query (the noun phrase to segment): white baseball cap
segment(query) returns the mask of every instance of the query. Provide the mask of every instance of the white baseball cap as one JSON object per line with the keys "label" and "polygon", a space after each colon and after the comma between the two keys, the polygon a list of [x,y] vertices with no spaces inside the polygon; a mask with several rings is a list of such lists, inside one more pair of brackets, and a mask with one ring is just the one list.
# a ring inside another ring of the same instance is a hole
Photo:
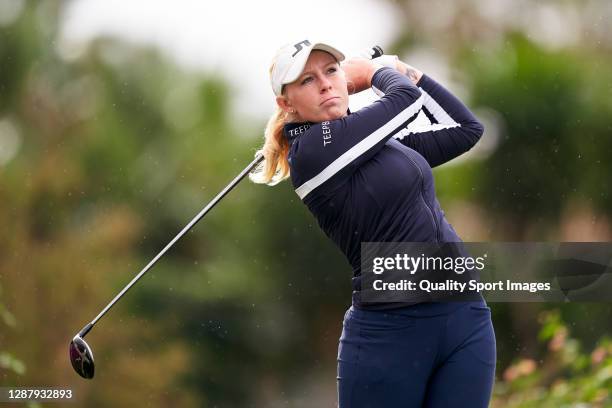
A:
{"label": "white baseball cap", "polygon": [[270,78],[273,91],[279,97],[282,93],[282,89],[283,85],[288,84],[296,80],[302,73],[310,53],[314,50],[326,51],[332,55],[340,62],[345,58],[344,54],[335,48],[327,44],[319,42],[313,43],[306,39],[294,44],[288,44],[280,48],[274,58]]}

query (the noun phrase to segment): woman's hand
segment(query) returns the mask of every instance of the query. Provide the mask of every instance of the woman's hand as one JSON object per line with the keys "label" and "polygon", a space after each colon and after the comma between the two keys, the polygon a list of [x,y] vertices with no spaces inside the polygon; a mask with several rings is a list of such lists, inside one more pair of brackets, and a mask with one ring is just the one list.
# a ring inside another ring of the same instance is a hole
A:
{"label": "woman's hand", "polygon": [[347,84],[349,94],[353,94],[367,89],[371,87],[371,80],[374,72],[383,65],[389,66],[390,61],[389,57],[394,57],[395,69],[399,72],[405,75],[416,85],[423,75],[423,72],[401,61],[395,56],[384,56],[378,58],[387,58],[383,64],[381,65],[377,59],[371,60],[363,58],[352,58],[347,60],[342,63],[342,67],[345,73]]}
{"label": "woman's hand", "polygon": [[344,71],[347,83],[347,86],[349,94],[353,94],[367,89],[371,87],[371,81],[375,71],[381,66],[370,60],[363,58],[351,58],[343,62],[341,66]]}
{"label": "woman's hand", "polygon": [[373,59],[373,62],[379,63],[384,66],[394,68],[399,72],[405,75],[416,85],[421,78],[423,74],[421,71],[405,63],[398,59],[397,55],[384,55]]}

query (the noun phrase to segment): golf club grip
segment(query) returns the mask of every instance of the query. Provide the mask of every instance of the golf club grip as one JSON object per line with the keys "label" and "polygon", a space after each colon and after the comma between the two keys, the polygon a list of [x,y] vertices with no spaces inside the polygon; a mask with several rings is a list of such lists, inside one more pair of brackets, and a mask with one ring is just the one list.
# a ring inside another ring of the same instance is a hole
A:
{"label": "golf club grip", "polygon": [[376,45],[377,46],[372,47],[372,49],[374,52],[372,55],[371,59],[374,59],[384,55],[384,51],[383,50],[380,46]]}

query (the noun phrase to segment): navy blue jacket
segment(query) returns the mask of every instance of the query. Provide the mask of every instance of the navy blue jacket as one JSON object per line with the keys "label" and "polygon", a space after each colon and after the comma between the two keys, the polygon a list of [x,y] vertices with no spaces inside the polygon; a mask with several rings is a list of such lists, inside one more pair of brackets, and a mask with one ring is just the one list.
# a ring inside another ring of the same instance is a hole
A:
{"label": "navy blue jacket", "polygon": [[[370,105],[341,119],[317,123],[292,123],[285,126],[284,132],[291,145],[289,153],[290,172],[292,183],[298,195],[316,218],[321,228],[340,248],[353,268],[353,305],[360,307],[359,295],[361,274],[360,253],[362,242],[457,242],[461,240],[446,219],[435,195],[432,167],[445,163],[470,149],[479,140],[484,128],[469,110],[456,98],[432,79],[424,75],[416,86],[405,76],[390,68],[379,68],[372,78],[372,86],[383,92],[384,96]],[[420,114],[425,114],[431,123],[420,128],[406,127]]]}

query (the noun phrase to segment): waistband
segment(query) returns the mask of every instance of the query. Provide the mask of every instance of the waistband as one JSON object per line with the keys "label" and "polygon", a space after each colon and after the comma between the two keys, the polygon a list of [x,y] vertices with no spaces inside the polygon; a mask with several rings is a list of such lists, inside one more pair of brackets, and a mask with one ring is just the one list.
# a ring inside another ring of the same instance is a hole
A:
{"label": "waistband", "polygon": [[444,315],[451,313],[463,307],[471,306],[474,307],[487,307],[487,303],[481,295],[478,300],[468,301],[440,302],[424,302],[406,306],[390,307],[380,309],[368,307],[362,307],[354,304],[349,308],[356,316],[376,314],[382,314],[397,315],[411,317],[430,317]]}

